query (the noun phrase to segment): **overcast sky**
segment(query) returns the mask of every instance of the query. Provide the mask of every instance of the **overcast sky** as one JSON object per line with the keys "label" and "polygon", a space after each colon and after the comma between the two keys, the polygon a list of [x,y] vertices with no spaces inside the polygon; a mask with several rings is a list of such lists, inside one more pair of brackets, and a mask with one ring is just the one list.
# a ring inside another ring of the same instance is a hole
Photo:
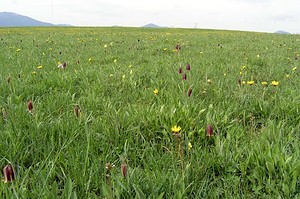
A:
{"label": "overcast sky", "polygon": [[115,25],[126,26],[142,26],[149,23],[154,23],[161,26],[192,28],[202,28],[242,30],[265,32],[274,32],[278,30],[282,30],[294,33],[300,33],[300,0],[0,0],[0,12],[6,11],[28,16],[41,21],[59,24],[69,24],[79,26],[111,26]]}

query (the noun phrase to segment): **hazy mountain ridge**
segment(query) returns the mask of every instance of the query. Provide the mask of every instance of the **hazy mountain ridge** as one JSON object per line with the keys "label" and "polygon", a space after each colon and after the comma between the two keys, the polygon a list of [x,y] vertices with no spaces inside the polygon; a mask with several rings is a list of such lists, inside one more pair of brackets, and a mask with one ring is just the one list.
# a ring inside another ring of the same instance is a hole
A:
{"label": "hazy mountain ridge", "polygon": [[285,35],[291,34],[291,33],[281,30],[279,30],[274,33],[276,34],[287,34]]}
{"label": "hazy mountain ridge", "polygon": [[15,27],[38,26],[70,26],[66,24],[57,25],[50,23],[40,21],[27,16],[16,14],[18,13],[8,12],[0,12],[0,27]]}
{"label": "hazy mountain ridge", "polygon": [[166,28],[168,27],[164,27],[154,24],[155,23],[151,23],[147,24],[141,27],[148,28]]}

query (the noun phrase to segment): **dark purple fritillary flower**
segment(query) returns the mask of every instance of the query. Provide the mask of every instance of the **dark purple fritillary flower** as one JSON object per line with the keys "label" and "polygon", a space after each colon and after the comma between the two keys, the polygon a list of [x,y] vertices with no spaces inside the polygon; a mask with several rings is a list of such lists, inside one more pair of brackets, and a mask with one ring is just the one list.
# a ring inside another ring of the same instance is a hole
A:
{"label": "dark purple fritillary flower", "polygon": [[180,66],[178,69],[178,74],[182,74],[182,68]]}
{"label": "dark purple fritillary flower", "polygon": [[188,93],[188,97],[190,97],[192,93],[192,88],[189,88]]}
{"label": "dark purple fritillary flower", "polygon": [[190,70],[190,64],[188,64],[190,63],[186,64],[186,70]]}
{"label": "dark purple fritillary flower", "polygon": [[12,166],[10,165],[6,165],[3,169],[2,174],[3,172],[4,179],[4,183],[10,182],[14,180],[15,178],[14,170]]}
{"label": "dark purple fritillary flower", "polygon": [[126,178],[127,174],[127,167],[126,163],[122,163],[121,168],[121,172],[123,177]]}
{"label": "dark purple fritillary flower", "polygon": [[33,103],[30,99],[27,104],[27,105],[28,110],[31,114],[33,110]]}
{"label": "dark purple fritillary flower", "polygon": [[78,106],[76,105],[74,108],[74,113],[77,118],[80,116],[80,111]]}
{"label": "dark purple fritillary flower", "polygon": [[208,125],[206,129],[206,135],[209,137],[213,136],[213,129],[211,125]]}

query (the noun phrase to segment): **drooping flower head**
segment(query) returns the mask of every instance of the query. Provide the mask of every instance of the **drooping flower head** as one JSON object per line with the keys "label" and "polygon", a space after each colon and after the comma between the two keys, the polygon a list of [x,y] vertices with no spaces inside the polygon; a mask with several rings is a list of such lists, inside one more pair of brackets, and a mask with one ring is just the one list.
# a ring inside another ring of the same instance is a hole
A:
{"label": "drooping flower head", "polygon": [[186,80],[187,78],[186,74],[184,73],[182,76],[182,80]]}
{"label": "drooping flower head", "polygon": [[11,165],[7,165],[3,168],[2,172],[4,177],[4,183],[7,183],[13,181],[15,179],[15,175],[13,167]]}
{"label": "drooping flower head", "polygon": [[127,167],[126,163],[122,163],[121,166],[121,172],[122,176],[126,178],[127,174]]}
{"label": "drooping flower head", "polygon": [[182,74],[182,68],[180,66],[178,69],[178,74]]}
{"label": "drooping flower head", "polygon": [[31,114],[33,110],[33,103],[30,99],[27,104],[27,105],[28,110]]}
{"label": "drooping flower head", "polygon": [[80,116],[80,112],[79,107],[77,104],[74,108],[74,115],[78,118]]}
{"label": "drooping flower head", "polygon": [[186,70],[190,70],[190,64],[188,62],[186,65]]}
{"label": "drooping flower head", "polygon": [[190,97],[192,93],[192,88],[189,88],[188,93],[188,97]]}
{"label": "drooping flower head", "polygon": [[206,135],[209,137],[213,136],[213,129],[211,125],[208,125],[206,129]]}

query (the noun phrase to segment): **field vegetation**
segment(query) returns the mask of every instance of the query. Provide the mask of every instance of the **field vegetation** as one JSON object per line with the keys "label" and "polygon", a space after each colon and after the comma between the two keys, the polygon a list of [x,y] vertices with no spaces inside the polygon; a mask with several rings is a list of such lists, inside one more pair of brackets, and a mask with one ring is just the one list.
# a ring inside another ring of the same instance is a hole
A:
{"label": "field vegetation", "polygon": [[[193,29],[99,28],[56,27],[52,28],[0,28],[0,109],[0,167],[4,168],[0,188],[0,198],[229,198],[300,198],[300,59],[300,35],[283,35],[249,32]],[[6,173],[5,165],[11,166],[14,175]]]}

